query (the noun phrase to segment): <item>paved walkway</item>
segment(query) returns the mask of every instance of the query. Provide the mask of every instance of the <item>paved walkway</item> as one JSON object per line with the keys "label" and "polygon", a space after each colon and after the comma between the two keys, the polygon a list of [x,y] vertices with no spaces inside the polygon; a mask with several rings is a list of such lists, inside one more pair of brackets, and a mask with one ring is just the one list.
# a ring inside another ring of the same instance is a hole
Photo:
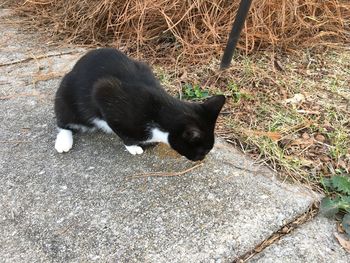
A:
{"label": "paved walkway", "polygon": [[[195,165],[178,156],[165,146],[149,147],[142,156],[130,156],[117,137],[100,133],[79,135],[75,137],[75,144],[71,152],[62,155],[55,152],[54,143],[56,133],[53,109],[53,97],[61,77],[84,52],[80,49],[52,47],[35,36],[21,33],[7,19],[8,10],[0,10],[0,142],[0,257],[8,262],[232,262],[303,213],[321,197],[303,187],[279,181],[269,169],[255,165],[253,161],[219,139],[215,147],[203,164],[180,176],[156,177],[145,176],[135,177],[140,173],[185,171]],[[267,262],[349,262],[350,258],[333,238],[334,223],[322,218],[317,218],[255,256],[252,261]]]}

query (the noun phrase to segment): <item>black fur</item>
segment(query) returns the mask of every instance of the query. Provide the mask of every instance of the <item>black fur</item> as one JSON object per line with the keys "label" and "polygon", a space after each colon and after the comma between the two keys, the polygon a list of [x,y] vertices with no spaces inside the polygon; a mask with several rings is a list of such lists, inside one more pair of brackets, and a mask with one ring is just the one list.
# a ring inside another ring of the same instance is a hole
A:
{"label": "black fur", "polygon": [[96,118],[104,119],[111,128],[123,141],[127,145],[139,145],[150,137],[149,131],[151,127],[156,127],[169,133],[169,143],[172,148],[189,159],[194,161],[203,159],[212,148],[214,143],[214,129],[217,117],[225,101],[225,97],[221,95],[214,96],[203,103],[193,103],[181,101],[167,94],[146,64],[129,58],[118,50],[110,48],[102,48],[88,52],[78,61],[72,70],[64,77],[56,94],[55,109],[58,128],[70,129],[68,124],[79,124],[92,127],[91,121]]}

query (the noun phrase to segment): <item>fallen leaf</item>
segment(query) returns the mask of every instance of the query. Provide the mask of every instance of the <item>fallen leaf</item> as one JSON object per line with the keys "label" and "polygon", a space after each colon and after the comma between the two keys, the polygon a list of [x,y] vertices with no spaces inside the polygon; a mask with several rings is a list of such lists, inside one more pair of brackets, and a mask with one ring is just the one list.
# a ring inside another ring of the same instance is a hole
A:
{"label": "fallen leaf", "polygon": [[284,71],[284,67],[283,67],[281,62],[279,60],[275,59],[274,62],[274,66],[277,70],[282,71]]}
{"label": "fallen leaf", "polygon": [[346,169],[347,167],[346,163],[344,163],[346,162],[342,160],[338,160],[338,167],[341,168]]}
{"label": "fallen leaf", "polygon": [[279,139],[278,144],[280,148],[285,148],[290,145],[290,144],[292,140],[288,138],[284,138],[280,140]]}
{"label": "fallen leaf", "polygon": [[332,159],[329,157],[324,155],[320,157],[320,160],[324,162],[328,162]]}
{"label": "fallen leaf", "polygon": [[334,234],[337,239],[339,243],[346,251],[350,253],[350,241],[344,238],[339,234],[338,233],[334,233]]}
{"label": "fallen leaf", "polygon": [[181,74],[180,79],[180,80],[184,81],[188,78],[187,71],[185,71]]}
{"label": "fallen leaf", "polygon": [[283,103],[288,104],[294,104],[292,105],[298,104],[305,101],[305,96],[302,94],[298,93],[296,94],[291,98],[284,100]]}
{"label": "fallen leaf", "polygon": [[329,170],[327,166],[325,165],[323,165],[321,169],[322,172],[324,176],[329,177],[332,175]]}
{"label": "fallen leaf", "polygon": [[320,142],[324,142],[325,140],[325,136],[321,135],[322,134],[317,134],[315,137],[316,140]]}
{"label": "fallen leaf", "polygon": [[319,105],[314,105],[312,109],[317,111],[321,109],[321,106]]}
{"label": "fallen leaf", "polygon": [[337,231],[342,234],[346,232],[345,231],[340,223],[338,221],[337,226]]}
{"label": "fallen leaf", "polygon": [[302,135],[302,138],[305,139],[310,139],[310,135],[307,133],[305,131]]}

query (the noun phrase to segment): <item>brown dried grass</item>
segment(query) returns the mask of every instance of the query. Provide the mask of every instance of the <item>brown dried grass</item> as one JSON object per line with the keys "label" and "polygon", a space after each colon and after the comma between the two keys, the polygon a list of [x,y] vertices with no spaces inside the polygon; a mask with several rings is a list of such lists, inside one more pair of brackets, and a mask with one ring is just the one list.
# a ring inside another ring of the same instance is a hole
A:
{"label": "brown dried grass", "polygon": [[[131,52],[139,52],[155,54],[159,57],[167,57],[205,58],[209,55],[221,54],[226,42],[237,8],[240,1],[212,0],[117,0],[27,0],[17,5],[17,10],[29,18],[31,27],[48,30],[52,35],[76,44],[93,45],[110,45],[127,49]],[[304,47],[338,45],[350,42],[350,0],[262,0],[254,1],[239,43],[238,48],[248,53],[258,49],[275,48],[282,48],[286,50],[297,50]]]}

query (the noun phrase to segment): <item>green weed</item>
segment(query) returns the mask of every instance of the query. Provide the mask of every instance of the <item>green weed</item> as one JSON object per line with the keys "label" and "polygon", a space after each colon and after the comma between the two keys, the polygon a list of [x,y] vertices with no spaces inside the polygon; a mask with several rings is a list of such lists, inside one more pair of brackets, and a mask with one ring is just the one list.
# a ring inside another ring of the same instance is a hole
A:
{"label": "green weed", "polygon": [[191,100],[201,100],[206,98],[210,95],[208,90],[202,89],[199,85],[185,84],[182,88],[182,96],[184,99]]}
{"label": "green weed", "polygon": [[329,179],[322,178],[321,182],[326,192],[329,196],[322,199],[320,207],[320,210],[322,214],[328,217],[333,217],[338,216],[342,217],[342,225],[346,233],[350,236],[350,180],[349,175],[337,175],[339,176],[334,176]]}
{"label": "green weed", "polygon": [[234,82],[230,82],[227,87],[227,88],[230,92],[234,102],[237,103],[239,103],[241,99],[252,100],[253,98],[253,96],[240,90],[239,86],[235,83]]}

